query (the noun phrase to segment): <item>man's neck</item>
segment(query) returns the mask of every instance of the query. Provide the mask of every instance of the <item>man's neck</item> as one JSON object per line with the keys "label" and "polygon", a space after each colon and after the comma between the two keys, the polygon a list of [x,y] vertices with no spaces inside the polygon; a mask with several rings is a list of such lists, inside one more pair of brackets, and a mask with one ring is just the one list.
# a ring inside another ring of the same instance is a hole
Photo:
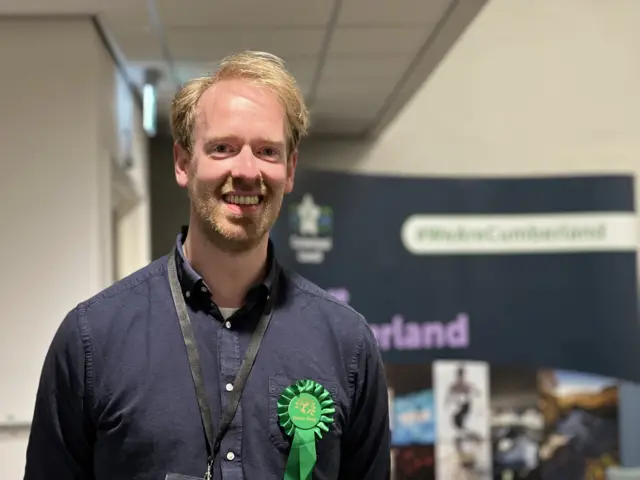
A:
{"label": "man's neck", "polygon": [[268,245],[267,236],[260,244],[248,251],[240,253],[231,253],[223,251],[198,232],[197,228],[191,227],[188,232],[183,246],[185,255],[191,266],[203,279],[211,292],[212,299],[220,308],[238,308],[242,306],[248,290],[265,276]]}

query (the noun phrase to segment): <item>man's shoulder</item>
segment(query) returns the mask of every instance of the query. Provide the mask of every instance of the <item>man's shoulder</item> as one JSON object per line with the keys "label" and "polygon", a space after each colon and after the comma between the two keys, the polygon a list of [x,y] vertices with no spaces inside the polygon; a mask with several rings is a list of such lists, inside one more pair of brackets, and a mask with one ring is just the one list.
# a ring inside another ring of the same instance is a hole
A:
{"label": "man's shoulder", "polygon": [[293,271],[287,271],[287,276],[292,286],[295,295],[303,297],[303,301],[300,302],[304,311],[325,324],[331,329],[352,340],[357,336],[361,340],[366,340],[370,338],[370,328],[364,316],[350,305],[308,279]]}
{"label": "man's shoulder", "polygon": [[[75,307],[69,310],[59,326],[51,347],[53,352],[62,352],[77,345],[79,341],[86,347],[88,343],[94,346],[112,337],[120,339],[124,337],[129,326],[140,312],[145,312],[154,301],[153,296],[163,289],[169,289],[166,279],[166,257],[155,260],[143,267],[95,294],[77,303]],[[118,324],[120,328],[111,328]]]}
{"label": "man's shoulder", "polygon": [[142,296],[149,297],[156,286],[156,282],[161,281],[164,287],[167,269],[167,255],[153,261],[145,266],[117,281],[90,297],[79,303],[75,309],[88,313],[95,309],[107,313],[111,308],[121,310],[123,305],[131,304],[130,300],[134,298],[138,299]]}
{"label": "man's shoulder", "polygon": [[297,294],[305,295],[308,305],[325,311],[329,311],[351,319],[356,322],[365,322],[364,316],[354,308],[331,293],[294,271],[288,270],[285,272]]}

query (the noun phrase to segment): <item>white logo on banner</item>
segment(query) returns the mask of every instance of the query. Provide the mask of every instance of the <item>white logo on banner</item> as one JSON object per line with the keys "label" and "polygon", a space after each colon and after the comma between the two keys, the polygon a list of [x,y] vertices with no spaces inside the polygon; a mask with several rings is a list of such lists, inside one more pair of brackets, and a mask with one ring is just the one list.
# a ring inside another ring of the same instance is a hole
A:
{"label": "white logo on banner", "polygon": [[296,258],[298,262],[316,264],[322,263],[325,257],[325,253],[331,250],[333,245],[332,233],[333,225],[333,213],[331,207],[316,204],[311,194],[305,194],[300,202],[290,207],[290,228],[294,231],[289,240],[290,247],[296,251]]}

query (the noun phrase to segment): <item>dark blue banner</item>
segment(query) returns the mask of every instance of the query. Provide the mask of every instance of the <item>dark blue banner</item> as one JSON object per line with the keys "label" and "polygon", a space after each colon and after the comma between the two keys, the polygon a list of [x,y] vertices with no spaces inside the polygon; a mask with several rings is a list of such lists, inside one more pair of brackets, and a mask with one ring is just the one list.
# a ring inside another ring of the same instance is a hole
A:
{"label": "dark blue banner", "polygon": [[638,327],[636,267],[636,228],[632,177],[612,177],[509,179],[435,179],[378,177],[303,170],[297,177],[295,192],[284,201],[283,214],[272,234],[282,261],[321,286],[343,295],[373,325],[387,361],[419,363],[445,358],[468,358],[495,363],[571,369],[640,381],[640,332]]}

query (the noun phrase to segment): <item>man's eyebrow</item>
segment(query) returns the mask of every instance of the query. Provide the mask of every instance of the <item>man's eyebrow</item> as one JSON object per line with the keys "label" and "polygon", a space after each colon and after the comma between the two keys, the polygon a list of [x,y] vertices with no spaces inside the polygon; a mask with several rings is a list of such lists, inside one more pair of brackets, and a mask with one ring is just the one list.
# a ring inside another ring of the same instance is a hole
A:
{"label": "man's eyebrow", "polygon": [[239,139],[238,138],[232,135],[214,135],[216,136],[206,137],[203,144],[208,145],[215,143],[220,143],[232,141],[236,141]]}
{"label": "man's eyebrow", "polygon": [[278,140],[266,138],[258,139],[258,143],[262,143],[271,145],[280,146],[284,146],[286,141],[282,140]]}
{"label": "man's eyebrow", "polygon": [[[243,141],[239,137],[232,135],[217,135],[205,139],[203,143],[206,146],[210,146],[217,143],[234,142]],[[285,140],[279,140],[266,137],[256,139],[251,143],[260,144],[265,144],[275,146],[283,147],[287,144]]]}

